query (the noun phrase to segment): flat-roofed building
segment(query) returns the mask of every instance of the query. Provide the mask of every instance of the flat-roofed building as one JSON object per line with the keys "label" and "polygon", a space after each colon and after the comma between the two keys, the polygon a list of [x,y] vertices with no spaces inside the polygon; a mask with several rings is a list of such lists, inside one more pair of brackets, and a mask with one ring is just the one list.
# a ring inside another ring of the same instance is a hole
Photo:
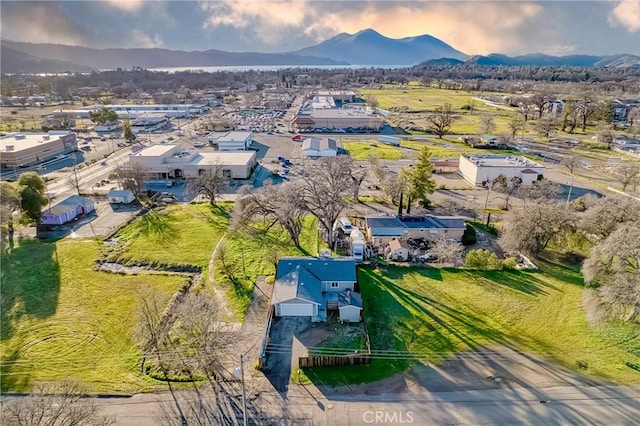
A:
{"label": "flat-roofed building", "polygon": [[56,111],[52,114],[68,114],[70,113],[79,118],[89,118],[89,113],[104,108],[110,109],[116,112],[119,118],[136,118],[145,114],[159,114],[168,117],[184,118],[202,114],[206,112],[208,108],[206,105],[196,104],[109,104],[107,105],[93,105],[73,110],[62,110]]}
{"label": "flat-roofed building", "polygon": [[144,169],[149,177],[155,179],[186,178],[195,177],[215,168],[221,169],[224,176],[233,179],[248,179],[256,166],[256,153],[252,151],[220,152],[200,152],[193,148],[185,148],[176,144],[156,144],[148,147],[130,156],[131,165]]}
{"label": "flat-roofed building", "polygon": [[341,129],[345,129],[349,128],[356,129],[365,129],[377,132],[382,125],[382,118],[374,113],[370,108],[356,109],[346,108],[348,109],[303,109],[293,116],[291,123],[291,128],[300,129],[314,128]]}
{"label": "flat-roofed building", "polygon": [[437,240],[441,238],[453,239],[457,240],[461,239],[466,227],[465,218],[454,216],[412,215],[396,216],[369,216],[365,217],[365,229],[367,238],[370,243],[378,247],[386,245],[393,240],[413,238],[423,238],[429,240]]}
{"label": "flat-roofed building", "polygon": [[489,185],[498,176],[503,175],[509,180],[515,177],[519,177],[522,181],[522,185],[530,185],[541,178],[545,167],[522,156],[490,155],[473,155],[461,154],[459,164],[459,172],[465,180],[473,185],[485,187]]}
{"label": "flat-roofed building", "polygon": [[232,151],[247,150],[251,145],[253,141],[253,133],[249,131],[230,131],[221,135],[211,134],[206,137],[213,146],[219,151]]}
{"label": "flat-roofed building", "polygon": [[57,155],[77,149],[76,134],[69,131],[50,131],[47,133],[13,133],[0,138],[0,164],[4,167],[15,167],[34,163],[52,158]]}
{"label": "flat-roofed building", "polygon": [[324,96],[331,97],[335,100],[343,102],[354,102],[356,97],[356,93],[351,90],[321,90],[317,92],[317,96]]}
{"label": "flat-roofed building", "polygon": [[131,129],[134,134],[156,132],[164,128],[169,125],[169,120],[164,116],[141,116],[130,122]]}

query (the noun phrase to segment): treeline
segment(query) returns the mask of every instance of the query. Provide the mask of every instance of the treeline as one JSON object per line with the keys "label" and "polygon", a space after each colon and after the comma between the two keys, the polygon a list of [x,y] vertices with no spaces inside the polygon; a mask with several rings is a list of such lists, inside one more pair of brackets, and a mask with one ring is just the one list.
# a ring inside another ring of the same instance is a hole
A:
{"label": "treeline", "polygon": [[52,76],[20,75],[3,75],[2,96],[27,96],[55,92],[64,97],[75,93],[78,88],[94,87],[104,89],[119,97],[126,97],[138,92],[154,93],[181,89],[196,90],[239,90],[273,85],[284,88],[293,87],[355,88],[366,86],[388,84],[406,84],[411,81],[419,81],[426,85],[449,89],[460,89],[472,91],[527,91],[540,83],[557,85],[581,83],[600,88],[603,93],[615,93],[623,95],[640,95],[640,68],[629,67],[623,68],[608,67],[604,68],[535,66],[499,66],[468,64],[455,65],[441,64],[430,64],[396,69],[375,68],[345,69],[293,68],[275,71],[219,71],[215,72],[185,71],[172,73],[153,71],[137,68],[130,70],[121,69],[83,74],[78,73]]}

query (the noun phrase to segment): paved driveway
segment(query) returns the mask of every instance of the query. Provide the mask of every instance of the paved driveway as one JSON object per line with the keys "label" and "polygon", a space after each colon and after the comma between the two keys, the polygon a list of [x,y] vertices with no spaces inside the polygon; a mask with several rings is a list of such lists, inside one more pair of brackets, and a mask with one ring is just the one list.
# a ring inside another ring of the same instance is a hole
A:
{"label": "paved driveway", "polygon": [[286,394],[288,390],[289,383],[292,371],[297,367],[297,359],[304,354],[305,349],[297,337],[311,326],[311,320],[307,317],[283,317],[281,318],[274,318],[270,331],[269,342],[267,346],[267,360],[264,373],[267,378],[272,385],[278,392]]}

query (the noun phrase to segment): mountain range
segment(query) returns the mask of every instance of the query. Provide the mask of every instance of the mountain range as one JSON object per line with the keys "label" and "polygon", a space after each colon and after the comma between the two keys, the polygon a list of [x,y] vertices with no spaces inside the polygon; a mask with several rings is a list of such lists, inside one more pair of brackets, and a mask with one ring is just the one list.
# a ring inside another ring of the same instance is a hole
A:
{"label": "mountain range", "polygon": [[453,58],[441,58],[429,60],[422,62],[419,66],[433,66],[470,64],[490,66],[524,66],[528,65],[541,66],[564,66],[587,67],[640,67],[640,57],[635,55],[627,54],[610,55],[604,56],[582,55],[555,56],[538,53],[511,57],[500,54],[492,54],[484,56],[478,55],[470,56],[465,59]]}
{"label": "mountain range", "polygon": [[327,65],[331,66],[350,65],[375,66],[447,65],[464,64],[517,66],[521,65],[576,66],[596,67],[605,66],[625,67],[630,66],[640,66],[640,57],[632,55],[596,56],[581,55],[561,56],[534,54],[511,57],[499,54],[483,56],[468,56],[440,40],[429,35],[425,35],[395,39],[384,36],[372,29],[366,29],[353,34],[341,33],[316,45],[290,52],[277,53],[229,52],[212,49],[201,51],[188,51],[153,48],[112,48],[102,49],[67,45],[30,43],[0,40],[0,71],[4,73],[49,73],[69,71],[86,72],[92,70],[139,67],[148,68],[229,66],[312,66]]}

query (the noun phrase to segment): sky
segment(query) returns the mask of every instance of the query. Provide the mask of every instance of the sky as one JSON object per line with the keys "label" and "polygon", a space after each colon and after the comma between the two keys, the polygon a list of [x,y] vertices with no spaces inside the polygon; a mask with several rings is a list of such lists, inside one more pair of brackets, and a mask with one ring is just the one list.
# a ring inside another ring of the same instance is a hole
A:
{"label": "sky", "polygon": [[523,0],[501,1],[427,1],[423,0],[405,1],[356,0],[336,1],[314,0],[193,0],[171,1],[135,0],[76,1],[15,1],[1,0],[0,5],[0,35],[3,39],[41,43],[58,43],[101,48],[110,47],[155,47],[184,50],[202,50],[215,49],[239,52],[287,52],[310,46],[343,32],[354,33],[370,27],[388,37],[397,38],[426,34],[434,36],[467,54],[501,53],[511,55],[540,52],[554,55],[583,54],[605,55],[623,53],[640,54],[640,0],[558,1],[533,1]]}

